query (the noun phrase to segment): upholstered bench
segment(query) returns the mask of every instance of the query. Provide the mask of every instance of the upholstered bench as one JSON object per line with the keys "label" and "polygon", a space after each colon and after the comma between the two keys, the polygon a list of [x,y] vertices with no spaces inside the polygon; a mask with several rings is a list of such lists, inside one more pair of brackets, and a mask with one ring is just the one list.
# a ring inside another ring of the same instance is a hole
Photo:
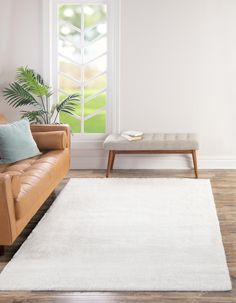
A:
{"label": "upholstered bench", "polygon": [[109,135],[106,139],[104,143],[104,149],[109,151],[108,162],[107,166],[106,177],[108,177],[113,167],[116,154],[191,154],[192,156],[195,174],[195,177],[198,178],[198,173],[196,152],[199,148],[198,142],[196,134],[188,133],[152,133],[144,134],[142,140],[133,141],[129,141],[121,136],[120,134],[115,134]]}

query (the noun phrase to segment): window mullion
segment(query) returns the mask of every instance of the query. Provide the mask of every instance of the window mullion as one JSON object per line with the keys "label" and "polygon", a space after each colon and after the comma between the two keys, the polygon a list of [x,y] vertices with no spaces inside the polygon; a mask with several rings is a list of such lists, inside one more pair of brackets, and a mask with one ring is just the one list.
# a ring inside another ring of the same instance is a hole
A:
{"label": "window mullion", "polygon": [[84,46],[85,42],[84,35],[84,5],[81,5],[81,56],[82,60],[81,71],[81,133],[84,133],[84,96],[84,83],[85,79],[84,74],[84,64],[85,60],[84,55]]}

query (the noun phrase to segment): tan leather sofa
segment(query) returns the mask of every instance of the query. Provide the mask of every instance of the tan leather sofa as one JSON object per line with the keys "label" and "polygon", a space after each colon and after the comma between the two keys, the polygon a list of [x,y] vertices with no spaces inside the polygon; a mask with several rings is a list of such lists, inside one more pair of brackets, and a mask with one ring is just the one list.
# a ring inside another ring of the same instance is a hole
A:
{"label": "tan leather sofa", "polygon": [[[30,220],[63,178],[67,175],[70,164],[70,128],[66,125],[31,125],[31,130],[34,138],[42,154],[39,156],[34,157],[11,164],[0,164],[0,253],[2,254],[4,245],[11,245],[20,234]],[[5,117],[0,114],[0,123],[6,123]]]}

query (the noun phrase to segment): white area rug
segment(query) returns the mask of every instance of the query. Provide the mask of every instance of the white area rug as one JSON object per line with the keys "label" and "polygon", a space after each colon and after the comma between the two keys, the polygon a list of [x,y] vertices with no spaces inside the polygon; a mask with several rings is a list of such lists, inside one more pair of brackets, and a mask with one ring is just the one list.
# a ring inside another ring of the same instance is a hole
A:
{"label": "white area rug", "polygon": [[175,179],[114,179],[71,179],[56,201],[14,257],[5,268],[0,276],[0,290],[48,290],[81,291],[184,291],[223,291],[231,289],[231,285],[210,183],[208,180]]}

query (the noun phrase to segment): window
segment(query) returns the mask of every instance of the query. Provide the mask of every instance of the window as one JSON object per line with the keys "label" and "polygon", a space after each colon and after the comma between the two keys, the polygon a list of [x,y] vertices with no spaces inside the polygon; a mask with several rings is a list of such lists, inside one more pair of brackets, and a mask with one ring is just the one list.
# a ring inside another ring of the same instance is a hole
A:
{"label": "window", "polygon": [[[115,45],[115,41],[118,36],[115,32],[114,13],[113,3],[118,0],[92,0],[94,1],[80,0],[69,1],[67,0],[52,0],[51,13],[51,65],[50,75],[55,94],[54,101],[59,102],[67,96],[75,93],[80,95],[79,100],[72,115],[65,113],[61,113],[59,118],[61,123],[68,123],[71,127],[73,133],[80,135],[94,135],[98,136],[117,129],[115,125],[118,111],[115,116],[113,110],[117,100],[117,90],[116,86],[117,70],[114,58],[116,57]],[[44,5],[48,5],[46,0]]]}

